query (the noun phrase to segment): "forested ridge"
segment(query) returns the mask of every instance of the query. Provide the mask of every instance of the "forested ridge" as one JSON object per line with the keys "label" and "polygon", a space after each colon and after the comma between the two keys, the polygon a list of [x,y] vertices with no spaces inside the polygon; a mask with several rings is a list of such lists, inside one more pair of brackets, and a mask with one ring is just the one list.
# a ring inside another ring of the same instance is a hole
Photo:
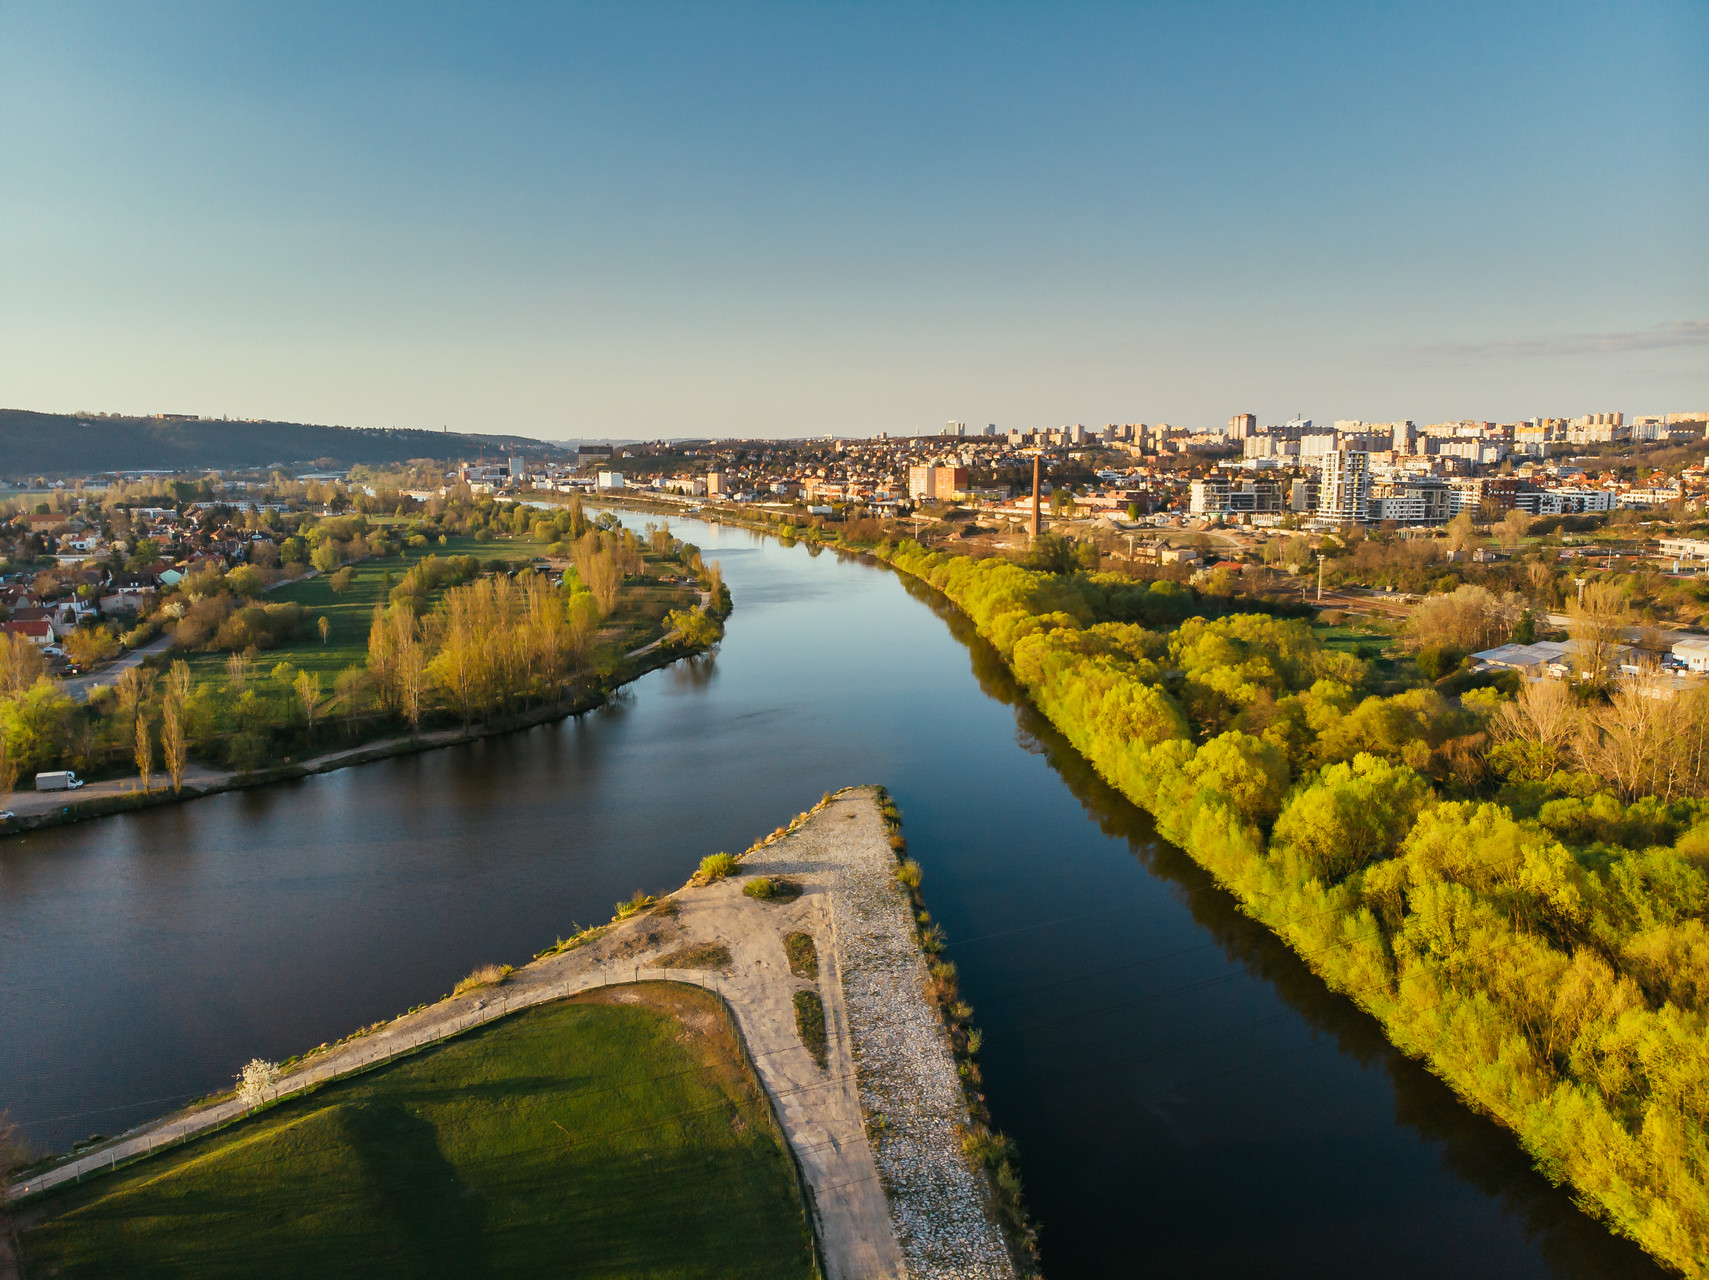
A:
{"label": "forested ridge", "polygon": [[[1319,644],[1307,622],[1247,612],[1206,620],[1190,588],[1082,572],[1041,572],[1004,560],[949,555],[908,542],[880,544],[878,556],[944,593],[997,649],[1035,703],[1111,785],[1154,815],[1159,832],[1186,850],[1325,979],[1380,1020],[1394,1044],[1423,1060],[1469,1102],[1511,1127],[1548,1177],[1571,1184],[1587,1208],[1689,1277],[1709,1276],[1709,928],[1709,803],[1702,751],[1707,716],[1701,694],[1667,703],[1629,689],[1594,713],[1573,707],[1558,681],[1527,687],[1513,700],[1482,688],[1452,703],[1431,687],[1378,692],[1363,661]],[[1625,772],[1604,765],[1630,756]]]}
{"label": "forested ridge", "polygon": [[[138,418],[96,418],[0,408],[0,469],[9,476],[87,474],[105,471],[227,468],[246,469],[322,460],[338,466],[399,464],[417,458],[442,459],[498,451],[502,438],[416,429],[357,428],[272,421],[248,422]],[[516,438],[532,451],[559,447]]]}

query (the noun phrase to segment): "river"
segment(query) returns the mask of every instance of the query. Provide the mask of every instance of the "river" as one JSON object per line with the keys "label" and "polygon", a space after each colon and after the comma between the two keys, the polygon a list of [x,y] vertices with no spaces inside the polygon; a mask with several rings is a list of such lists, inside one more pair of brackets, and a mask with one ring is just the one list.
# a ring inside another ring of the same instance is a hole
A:
{"label": "river", "polygon": [[1535,1174],[1513,1140],[1388,1046],[1373,1022],[1324,987],[1082,763],[1017,695],[998,659],[944,603],[885,569],[730,529],[677,521],[676,529],[721,562],[737,607],[719,652],[647,675],[607,707],[581,718],[473,744],[0,842],[0,1103],[44,1147],[120,1130],[226,1083],[249,1057],[282,1058],[439,996],[484,961],[520,962],[555,938],[607,918],[619,897],[679,886],[705,853],[740,849],[839,785],[876,781],[890,787],[985,1040],[985,1084],[995,1120],[1016,1139],[1049,1277],[1659,1277],[1662,1273]]}

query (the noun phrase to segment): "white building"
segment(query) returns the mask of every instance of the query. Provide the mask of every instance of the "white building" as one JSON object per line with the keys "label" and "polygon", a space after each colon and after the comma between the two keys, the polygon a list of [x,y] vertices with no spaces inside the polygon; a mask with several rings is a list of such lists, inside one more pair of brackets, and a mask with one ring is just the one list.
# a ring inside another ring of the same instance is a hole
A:
{"label": "white building", "polygon": [[1318,515],[1326,519],[1363,521],[1367,519],[1371,480],[1369,453],[1362,451],[1338,450],[1325,455],[1320,484]]}
{"label": "white building", "polygon": [[1686,538],[1662,538],[1659,543],[1660,555],[1682,561],[1709,560],[1709,540]]}
{"label": "white building", "polygon": [[1693,672],[1702,672],[1709,671],[1709,637],[1701,636],[1694,636],[1675,642],[1671,650],[1674,657],[1682,662]]}
{"label": "white building", "polygon": [[597,473],[596,480],[596,487],[601,490],[622,490],[625,486],[623,472],[602,470]]}

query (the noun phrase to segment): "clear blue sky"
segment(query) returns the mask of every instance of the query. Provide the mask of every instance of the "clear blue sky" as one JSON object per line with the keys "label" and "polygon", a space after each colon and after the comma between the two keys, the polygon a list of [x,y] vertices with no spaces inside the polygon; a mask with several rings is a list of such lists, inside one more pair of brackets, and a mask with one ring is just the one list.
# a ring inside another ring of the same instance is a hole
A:
{"label": "clear blue sky", "polygon": [[86,5],[0,4],[0,406],[68,410],[173,411],[574,436],[849,433],[936,427],[951,418],[1004,426],[1117,421],[1220,424],[1232,413],[1425,420],[1709,408],[1709,4],[1129,5]]}

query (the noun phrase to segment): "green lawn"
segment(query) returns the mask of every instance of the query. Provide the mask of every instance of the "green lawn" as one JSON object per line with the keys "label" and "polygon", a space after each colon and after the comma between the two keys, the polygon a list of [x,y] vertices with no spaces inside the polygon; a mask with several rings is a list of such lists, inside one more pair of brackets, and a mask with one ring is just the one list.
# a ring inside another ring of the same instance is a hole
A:
{"label": "green lawn", "polygon": [[559,1002],[264,1113],[214,1136],[47,1200],[47,1220],[22,1230],[23,1276],[95,1277],[512,1276],[650,1277],[806,1277],[811,1248],[787,1160],[712,995],[689,988],[659,984],[619,990],[646,1003],[617,1003],[606,993]]}
{"label": "green lawn", "polygon": [[[454,537],[444,546],[408,550],[405,555],[359,561],[351,566],[355,576],[351,587],[341,597],[332,590],[327,575],[320,575],[267,592],[263,602],[294,602],[303,606],[306,617],[292,642],[260,652],[256,666],[263,672],[282,662],[322,675],[322,686],[329,691],[338,672],[351,665],[363,666],[367,658],[367,639],[374,606],[388,600],[387,574],[395,587],[409,570],[429,553],[443,559],[453,555],[473,555],[485,562],[492,559],[527,560],[544,553],[544,545],[521,538],[480,542],[472,537]],[[221,652],[184,654],[198,679],[225,680],[228,654]],[[324,615],[330,620],[327,642],[322,644],[316,619]]]}

